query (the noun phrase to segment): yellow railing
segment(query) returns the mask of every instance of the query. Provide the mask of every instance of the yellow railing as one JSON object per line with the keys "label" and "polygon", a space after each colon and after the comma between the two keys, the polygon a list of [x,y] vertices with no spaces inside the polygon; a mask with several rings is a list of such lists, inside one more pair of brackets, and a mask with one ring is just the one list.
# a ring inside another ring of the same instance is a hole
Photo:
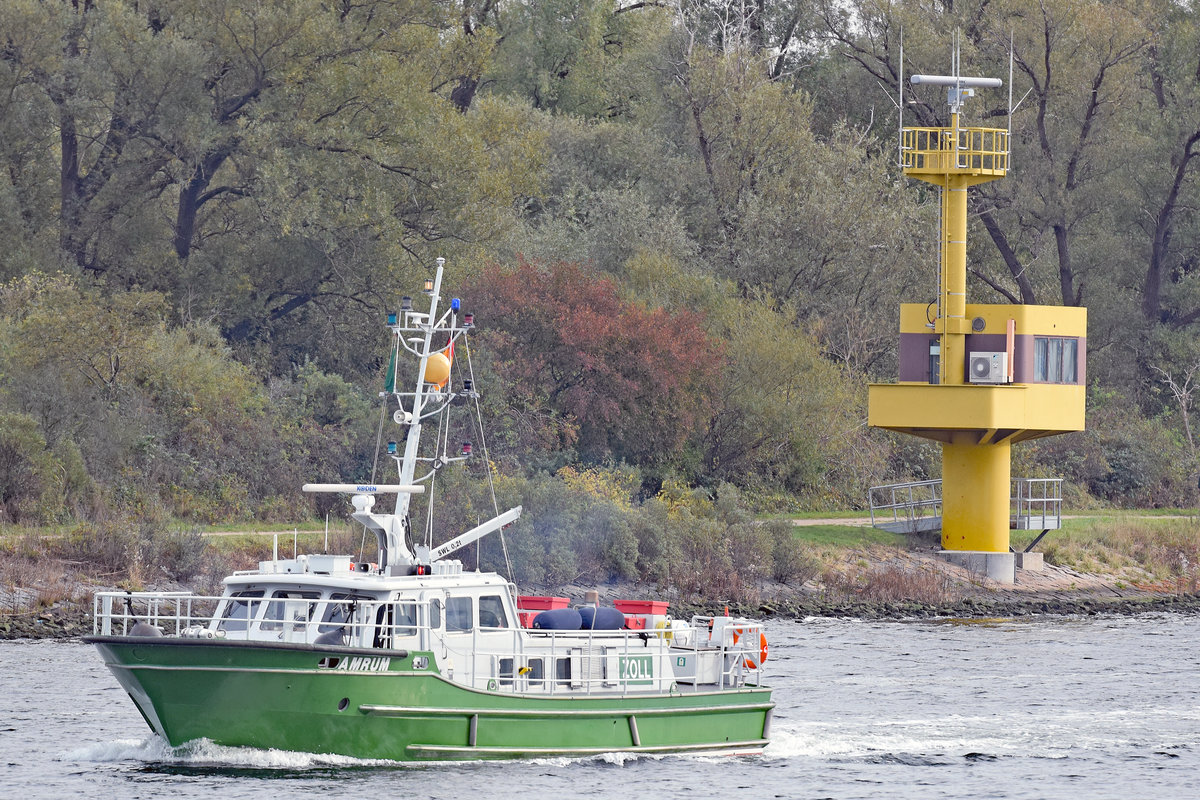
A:
{"label": "yellow railing", "polygon": [[958,128],[956,138],[954,128],[905,128],[902,132],[902,167],[906,173],[967,173],[1000,177],[1007,173],[1009,154],[1009,134],[1007,130],[988,128]]}

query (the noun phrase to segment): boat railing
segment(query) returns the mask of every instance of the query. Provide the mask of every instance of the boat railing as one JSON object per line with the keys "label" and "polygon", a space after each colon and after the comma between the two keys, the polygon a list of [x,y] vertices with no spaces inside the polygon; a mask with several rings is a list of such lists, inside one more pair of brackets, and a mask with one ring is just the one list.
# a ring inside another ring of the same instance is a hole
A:
{"label": "boat railing", "polygon": [[183,635],[184,631],[199,624],[207,625],[217,605],[221,598],[200,596],[187,592],[97,592],[93,599],[93,632],[100,635],[130,635],[135,625],[142,623],[158,629],[166,635]]}
{"label": "boat railing", "polygon": [[[440,650],[454,667],[446,677],[475,688],[499,692],[561,694],[628,694],[679,689],[681,683],[699,688],[731,689],[761,684],[765,647],[760,624],[742,620],[715,635],[703,624],[682,625],[666,630],[535,630],[519,628],[476,628],[466,632],[432,631],[436,651]],[[676,668],[690,659],[702,663],[683,676]]]}
{"label": "boat railing", "polygon": [[[93,633],[108,636],[165,636],[273,643],[322,644],[371,649],[407,650],[433,653],[443,675],[449,680],[483,690],[519,694],[627,694],[684,687],[729,689],[760,684],[766,647],[760,623],[725,617],[695,617],[688,623],[676,620],[671,627],[653,630],[584,630],[560,631],[505,627],[473,627],[457,631],[426,625],[434,601],[241,597],[202,596],[184,592],[99,592],[94,599]],[[421,609],[408,618],[399,609]]]}
{"label": "boat railing", "polygon": [[[323,635],[341,632],[341,643],[346,646],[374,648],[384,646],[386,637],[395,631],[415,629],[416,626],[393,621],[390,625],[380,620],[380,611],[397,602],[351,598],[232,596],[206,596],[183,592],[126,592],[96,592],[93,605],[93,632],[100,635],[140,635],[135,626],[141,623],[157,630],[141,629],[144,634],[246,641],[314,643]],[[324,643],[333,643],[336,637],[331,637]]]}

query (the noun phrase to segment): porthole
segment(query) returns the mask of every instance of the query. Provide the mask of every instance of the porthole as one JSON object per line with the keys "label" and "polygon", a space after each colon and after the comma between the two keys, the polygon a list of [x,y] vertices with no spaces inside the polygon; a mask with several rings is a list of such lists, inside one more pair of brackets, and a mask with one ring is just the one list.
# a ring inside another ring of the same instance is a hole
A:
{"label": "porthole", "polygon": [[348,708],[349,704],[349,699],[345,697],[340,700],[338,707],[338,711],[344,711]]}

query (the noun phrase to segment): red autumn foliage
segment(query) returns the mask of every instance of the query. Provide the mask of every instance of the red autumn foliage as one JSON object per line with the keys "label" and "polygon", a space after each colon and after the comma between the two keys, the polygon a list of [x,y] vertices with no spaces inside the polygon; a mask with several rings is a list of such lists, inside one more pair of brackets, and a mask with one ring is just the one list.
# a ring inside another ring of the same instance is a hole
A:
{"label": "red autumn foliage", "polygon": [[497,368],[515,396],[508,400],[516,409],[546,409],[551,413],[535,415],[559,429],[538,439],[576,447],[583,457],[592,460],[611,458],[644,465],[668,460],[700,422],[708,418],[709,395],[724,359],[720,348],[705,332],[695,312],[645,308],[622,298],[612,279],[575,263],[536,264],[519,257],[515,266],[489,265],[466,297],[483,322],[479,342],[493,354]]}

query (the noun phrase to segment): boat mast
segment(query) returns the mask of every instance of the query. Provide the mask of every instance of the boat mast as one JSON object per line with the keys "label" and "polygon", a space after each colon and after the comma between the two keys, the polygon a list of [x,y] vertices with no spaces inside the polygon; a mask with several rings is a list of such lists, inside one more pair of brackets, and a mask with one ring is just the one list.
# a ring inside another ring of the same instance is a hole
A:
{"label": "boat mast", "polygon": [[[471,458],[471,444],[464,441],[461,456],[449,456],[443,451],[422,459],[419,454],[423,418],[439,414],[456,397],[477,398],[470,381],[464,381],[462,390],[455,392],[450,384],[454,342],[473,326],[473,315],[464,312],[462,324],[458,323],[459,300],[452,299],[449,310],[439,318],[438,310],[445,259],[438,257],[435,276],[425,282],[424,293],[430,298],[428,312],[417,312],[412,306],[412,297],[404,296],[399,314],[389,312],[387,325],[394,335],[393,356],[398,362],[402,350],[417,357],[419,365],[412,393],[398,391],[392,369],[392,385],[385,387],[384,395],[393,394],[399,406],[392,419],[406,431],[403,452],[397,452],[397,443],[389,440],[387,454],[397,462],[399,484],[392,486],[355,486],[352,500],[355,510],[351,517],[376,534],[380,552],[380,569],[386,574],[408,574],[422,564],[428,565],[467,544],[514,521],[520,516],[521,507],[515,507],[434,550],[413,541],[410,521],[411,495],[425,491],[424,483],[446,464]],[[391,514],[374,514],[375,495],[386,492],[398,494]],[[313,491],[345,489],[345,485],[311,485]],[[417,462],[428,462],[431,468],[425,475],[417,476]],[[447,342],[434,344],[435,335],[446,334]],[[436,358],[438,362],[431,373],[431,362]]]}
{"label": "boat mast", "polygon": [[[436,321],[437,308],[440,298],[440,290],[445,259],[439,257],[431,288],[427,292],[430,297],[430,305],[428,313],[424,315],[413,311],[404,311],[405,319],[399,322],[410,323],[423,331],[423,340],[419,352],[419,361],[411,409],[411,421],[408,425],[403,454],[399,463],[399,484],[412,485],[415,475],[424,409],[427,401],[428,385],[425,379],[435,329],[440,327]],[[397,494],[394,514],[402,520],[407,534],[411,495],[407,493]],[[403,328],[399,325],[393,327],[397,337],[401,337]],[[403,412],[403,401],[397,392]]]}

